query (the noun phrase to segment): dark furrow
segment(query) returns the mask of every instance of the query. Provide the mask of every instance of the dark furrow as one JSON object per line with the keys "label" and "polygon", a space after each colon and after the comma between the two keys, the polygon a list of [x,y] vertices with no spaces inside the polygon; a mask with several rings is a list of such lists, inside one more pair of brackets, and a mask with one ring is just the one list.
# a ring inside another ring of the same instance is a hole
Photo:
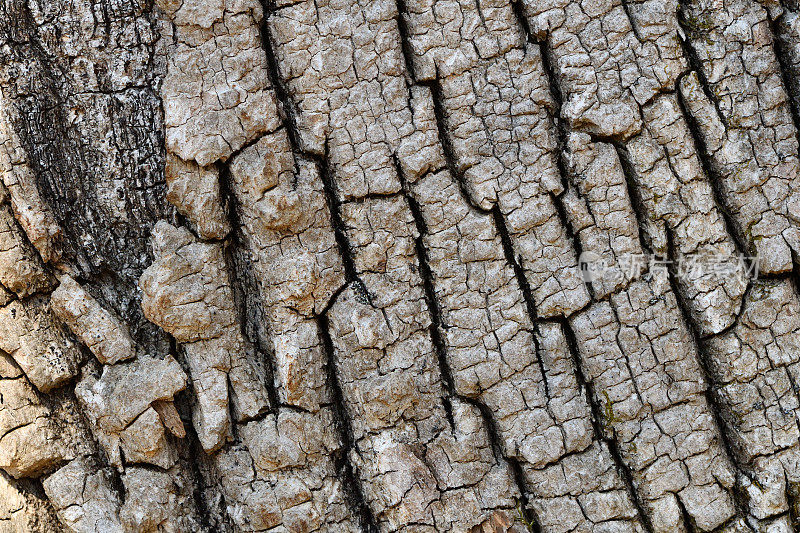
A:
{"label": "dark furrow", "polygon": [[791,482],[788,478],[788,475],[784,469],[784,475],[786,487],[786,495],[789,506],[789,511],[788,511],[792,527],[794,531],[800,531],[800,484]]}
{"label": "dark furrow", "polygon": [[[415,239],[415,245],[419,267],[419,273],[422,280],[427,304],[431,319],[430,334],[437,357],[442,381],[445,385],[447,394],[478,409],[491,442],[495,458],[508,464],[512,472],[520,497],[522,518],[531,533],[541,533],[540,522],[529,505],[525,478],[522,466],[516,458],[507,456],[504,452],[494,416],[490,408],[477,398],[470,398],[462,395],[457,392],[451,370],[447,358],[447,346],[443,334],[444,326],[434,284],[435,276],[431,269],[424,238],[429,232],[421,209],[409,187],[402,173],[399,162],[395,156],[394,160],[406,202],[414,220],[418,235]],[[455,427],[448,399],[443,397],[451,427]],[[543,380],[547,379],[543,374]]]}
{"label": "dark furrow", "polygon": [[262,49],[264,50],[267,61],[267,74],[278,101],[281,120],[288,133],[293,153],[302,153],[310,157],[309,151],[302,144],[297,125],[295,106],[281,75],[275,54],[272,46],[268,23],[271,15],[276,9],[271,0],[261,0],[264,17],[260,29]]}
{"label": "dark furrow", "polygon": [[644,510],[643,504],[638,493],[632,472],[623,459],[617,443],[615,436],[607,436],[605,431],[600,421],[603,420],[603,411],[597,400],[592,382],[586,379],[583,369],[576,336],[568,319],[564,318],[559,318],[554,320],[560,324],[565,337],[572,360],[575,373],[579,388],[583,391],[590,409],[590,418],[596,440],[605,444],[624,485],[631,501],[635,507],[644,528],[649,532],[653,531],[649,516]]}
{"label": "dark furrow", "polygon": [[[565,207],[561,198],[571,186],[568,179],[570,174],[565,161],[566,140],[568,131],[564,122],[560,117],[560,113],[563,103],[563,97],[549,52],[546,41],[535,42],[530,35],[526,21],[522,26],[526,31],[526,37],[531,44],[539,47],[540,54],[543,70],[547,78],[550,92],[555,104],[551,117],[556,139],[556,153],[553,158],[558,170],[562,185],[563,191],[558,195],[551,193],[550,195],[561,224],[565,231],[567,238],[575,249],[576,256],[580,258],[583,253],[582,244],[567,215]],[[584,283],[592,301],[596,299],[592,283]]]}
{"label": "dark furrow", "polygon": [[346,233],[346,227],[341,217],[341,201],[335,189],[335,179],[328,160],[328,145],[326,141],[325,148],[325,155],[320,158],[316,158],[316,162],[325,195],[334,234],[343,264],[346,280],[351,283],[367,298],[368,302],[372,305],[372,300],[356,269],[353,251]]}
{"label": "dark furrow", "polygon": [[491,211],[480,206],[473,198],[467,187],[467,182],[463,172],[460,171],[458,163],[458,157],[450,139],[446,113],[443,103],[444,99],[442,95],[441,85],[438,79],[438,72],[437,79],[431,82],[418,82],[420,85],[428,87],[431,93],[434,113],[437,125],[437,131],[439,142],[442,148],[446,164],[448,169],[458,185],[461,192],[462,196],[471,208],[483,214],[489,213]]}
{"label": "dark furrow", "polygon": [[627,191],[633,212],[637,222],[637,230],[640,246],[644,253],[653,256],[653,250],[649,243],[646,242],[645,235],[648,234],[646,225],[642,217],[647,210],[636,183],[635,173],[632,162],[629,160],[627,149],[618,143],[611,143],[618,156],[625,180]]}
{"label": "dark furrow", "polygon": [[354,448],[354,441],[352,431],[352,425],[346,406],[337,371],[334,346],[330,333],[330,328],[327,315],[323,314],[316,317],[316,321],[320,338],[326,358],[326,367],[333,403],[334,418],[342,444],[341,448],[335,451],[333,459],[338,475],[343,481],[343,488],[347,497],[350,508],[360,519],[363,533],[375,533],[379,531],[376,519],[365,499],[356,470],[352,464],[349,455]]}
{"label": "dark furrow", "polygon": [[[699,125],[697,121],[690,111],[681,91],[676,89],[678,103],[687,126],[690,132],[697,157],[700,162],[705,176],[712,189],[716,207],[723,219],[726,229],[739,253],[749,252],[751,248],[744,240],[727,202],[725,200],[725,196],[721,188],[722,178],[715,169],[711,155],[708,151]],[[680,85],[683,74],[676,82],[676,86]],[[699,78],[700,73],[695,71]]]}
{"label": "dark furrow", "polygon": [[223,200],[231,227],[231,231],[226,239],[225,254],[225,263],[243,336],[250,345],[258,357],[257,363],[262,367],[266,375],[266,389],[270,405],[273,410],[279,405],[279,396],[274,377],[277,372],[277,363],[268,342],[269,334],[262,301],[258,296],[261,292],[245,244],[246,238],[242,229],[244,226],[240,218],[240,205],[238,199],[232,189],[230,172],[228,163],[218,163],[220,192]]}
{"label": "dark furrow", "polygon": [[[665,225],[667,240],[667,271],[669,284],[685,326],[690,335],[697,354],[698,365],[702,373],[701,377],[706,384],[704,394],[716,428],[718,432],[721,444],[733,467],[739,473],[746,476],[742,466],[738,464],[735,449],[727,434],[727,427],[721,415],[723,409],[718,402],[714,388],[714,382],[711,377],[710,366],[710,358],[706,352],[704,343],[698,328],[692,319],[690,311],[686,302],[678,288],[676,266],[677,257],[671,229]],[[747,509],[746,492],[739,486],[738,475],[731,493],[738,516],[744,519],[748,516]]]}
{"label": "dark furrow", "polygon": [[467,204],[473,209],[482,213],[490,212],[478,205],[472,197],[466,186],[466,180],[459,168],[458,159],[448,133],[446,112],[443,104],[444,100],[437,68],[436,80],[420,80],[416,78],[413,61],[413,52],[410,45],[410,39],[408,35],[408,27],[404,16],[408,11],[404,0],[396,0],[398,9],[398,31],[404,58],[406,71],[413,84],[426,87],[430,90],[434,114],[436,120],[438,140],[442,150],[447,168],[456,181]]}
{"label": "dark furrow", "polygon": [[547,380],[546,370],[540,354],[540,348],[537,337],[538,329],[536,325],[538,320],[538,315],[531,288],[520,262],[519,258],[515,254],[512,241],[499,207],[495,207],[492,211],[498,233],[500,237],[507,263],[512,266],[516,280],[522,293],[528,315],[534,328],[532,337],[538,365],[542,378],[542,382],[546,397],[549,401],[551,397]]}
{"label": "dark furrow", "polygon": [[[714,95],[705,73],[702,61],[699,57],[696,50],[691,42],[691,38],[694,33],[691,27],[691,22],[688,20],[687,11],[692,8],[688,4],[687,0],[679,0],[679,7],[677,21],[685,36],[685,37],[678,33],[678,38],[683,54],[689,65],[690,69],[696,72],[701,87],[707,98],[713,104],[719,118],[728,130],[728,123],[719,106],[719,102]],[[680,77],[677,81],[676,87],[679,87]],[[680,94],[680,90],[675,91]]]}
{"label": "dark furrow", "polygon": [[525,11],[526,7],[522,4],[522,0],[510,0],[510,4],[513,12],[522,32],[523,37],[526,43],[534,43],[536,42],[533,36]]}
{"label": "dark furrow", "polygon": [[[737,223],[731,213],[722,188],[722,178],[715,169],[713,162],[702,136],[699,124],[690,111],[681,90],[676,89],[677,101],[692,139],[694,150],[703,170],[703,174],[710,186],[714,200],[714,204],[722,219],[727,233],[730,237],[736,251],[745,263],[749,272],[754,272],[754,277],[758,272],[758,258],[747,255],[753,250],[745,241]],[[743,311],[747,296],[752,286],[754,278],[750,277],[742,297],[740,306],[733,324],[724,330],[719,332],[718,336],[736,325],[740,316]],[[683,74],[676,82],[676,88],[679,87]]]}
{"label": "dark furrow", "polygon": [[[264,11],[264,18],[261,28],[262,46],[266,55],[269,77],[278,99],[282,122],[287,131],[293,154],[299,153],[315,162],[322,182],[334,234],[343,264],[347,281],[365,296],[369,303],[370,298],[365,286],[357,274],[352,251],[340,213],[340,203],[334,187],[333,169],[329,166],[327,141],[323,155],[314,153],[303,148],[297,126],[295,106],[282,78],[271,42],[268,21],[275,8],[269,0],[261,0]],[[338,474],[342,480],[351,513],[360,519],[362,531],[366,533],[378,533],[377,520],[368,505],[362,492],[357,469],[350,460],[350,453],[353,448],[352,423],[348,414],[336,368],[335,352],[330,334],[327,311],[343,288],[331,299],[324,313],[315,317],[326,358],[327,381],[333,398],[333,413],[342,447],[334,458]]]}
{"label": "dark furrow", "polygon": [[[632,472],[623,459],[616,441],[616,435],[607,436],[607,432],[600,421],[605,418],[594,394],[594,387],[590,380],[586,379],[582,369],[577,340],[568,318],[564,317],[541,319],[543,323],[556,323],[561,326],[573,364],[579,389],[583,392],[590,410],[590,420],[595,441],[605,443],[608,449],[616,470],[619,474],[632,503],[636,509],[646,531],[653,531],[648,516],[645,512],[634,482]],[[573,452],[562,456],[561,460],[568,455],[582,452]],[[613,433],[613,428],[609,429]]]}
{"label": "dark furrow", "polygon": [[[186,389],[177,393],[174,399],[175,406],[179,409],[180,417],[185,429],[186,436],[182,439],[184,443],[186,454],[181,453],[181,462],[191,471],[193,484],[191,496],[202,531],[209,532],[222,530],[209,506],[210,499],[205,496],[204,492],[209,485],[201,465],[205,467],[207,473],[210,459],[203,450],[196,431],[191,419],[191,402],[190,397],[195,396],[193,384],[190,378],[187,382]],[[228,524],[233,523],[228,515],[226,506],[220,505],[216,510],[223,522]],[[174,346],[175,351],[171,355],[178,360],[178,347]]]}
{"label": "dark furrow", "polygon": [[621,5],[631,26],[632,32],[639,42],[645,42],[640,34],[636,21],[632,14],[628,1],[629,0],[620,0]]}
{"label": "dark furrow", "polygon": [[[785,39],[781,27],[781,20],[785,13],[775,19],[769,18],[769,22],[772,35],[772,41],[774,53],[776,58],[788,103],[788,105],[794,126],[795,136],[800,147],[800,106],[797,82],[798,72],[792,72],[793,68],[788,64],[788,55],[785,49],[784,44]],[[794,74],[795,83],[792,83],[792,74]]]}
{"label": "dark furrow", "polygon": [[405,15],[409,13],[405,0],[396,0],[398,12],[397,22],[400,39],[401,48],[405,63],[407,73],[412,83],[418,83],[413,59],[414,55],[410,42],[408,25],[406,20]]}

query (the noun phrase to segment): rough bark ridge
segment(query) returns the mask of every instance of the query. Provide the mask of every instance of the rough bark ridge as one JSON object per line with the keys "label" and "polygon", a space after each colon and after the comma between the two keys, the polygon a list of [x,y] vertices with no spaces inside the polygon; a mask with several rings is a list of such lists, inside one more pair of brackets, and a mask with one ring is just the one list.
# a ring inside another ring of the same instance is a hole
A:
{"label": "rough bark ridge", "polygon": [[488,532],[800,532],[800,6],[791,0],[0,0],[0,532],[354,531]]}

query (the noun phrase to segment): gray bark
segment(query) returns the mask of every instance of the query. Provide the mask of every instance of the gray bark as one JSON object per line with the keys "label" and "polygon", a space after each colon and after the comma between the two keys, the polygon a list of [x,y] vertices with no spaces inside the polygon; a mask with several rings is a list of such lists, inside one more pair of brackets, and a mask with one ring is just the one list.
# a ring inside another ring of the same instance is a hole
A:
{"label": "gray bark", "polygon": [[452,0],[0,0],[0,532],[360,531],[479,532],[800,532],[800,231],[800,7],[792,0]]}

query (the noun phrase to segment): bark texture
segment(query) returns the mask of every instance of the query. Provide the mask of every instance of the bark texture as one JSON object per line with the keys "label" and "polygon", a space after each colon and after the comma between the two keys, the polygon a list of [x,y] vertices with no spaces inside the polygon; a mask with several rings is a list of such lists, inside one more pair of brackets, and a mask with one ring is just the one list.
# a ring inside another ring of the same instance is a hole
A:
{"label": "bark texture", "polygon": [[783,0],[0,0],[0,532],[360,532],[547,533],[800,532],[800,8]]}

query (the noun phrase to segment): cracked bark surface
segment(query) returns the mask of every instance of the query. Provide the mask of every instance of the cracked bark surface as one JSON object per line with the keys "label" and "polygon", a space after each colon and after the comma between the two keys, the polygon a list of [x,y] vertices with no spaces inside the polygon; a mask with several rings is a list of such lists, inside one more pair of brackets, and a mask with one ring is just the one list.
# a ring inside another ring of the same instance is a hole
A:
{"label": "cracked bark surface", "polygon": [[0,0],[0,532],[547,532],[800,532],[800,4],[786,0]]}

